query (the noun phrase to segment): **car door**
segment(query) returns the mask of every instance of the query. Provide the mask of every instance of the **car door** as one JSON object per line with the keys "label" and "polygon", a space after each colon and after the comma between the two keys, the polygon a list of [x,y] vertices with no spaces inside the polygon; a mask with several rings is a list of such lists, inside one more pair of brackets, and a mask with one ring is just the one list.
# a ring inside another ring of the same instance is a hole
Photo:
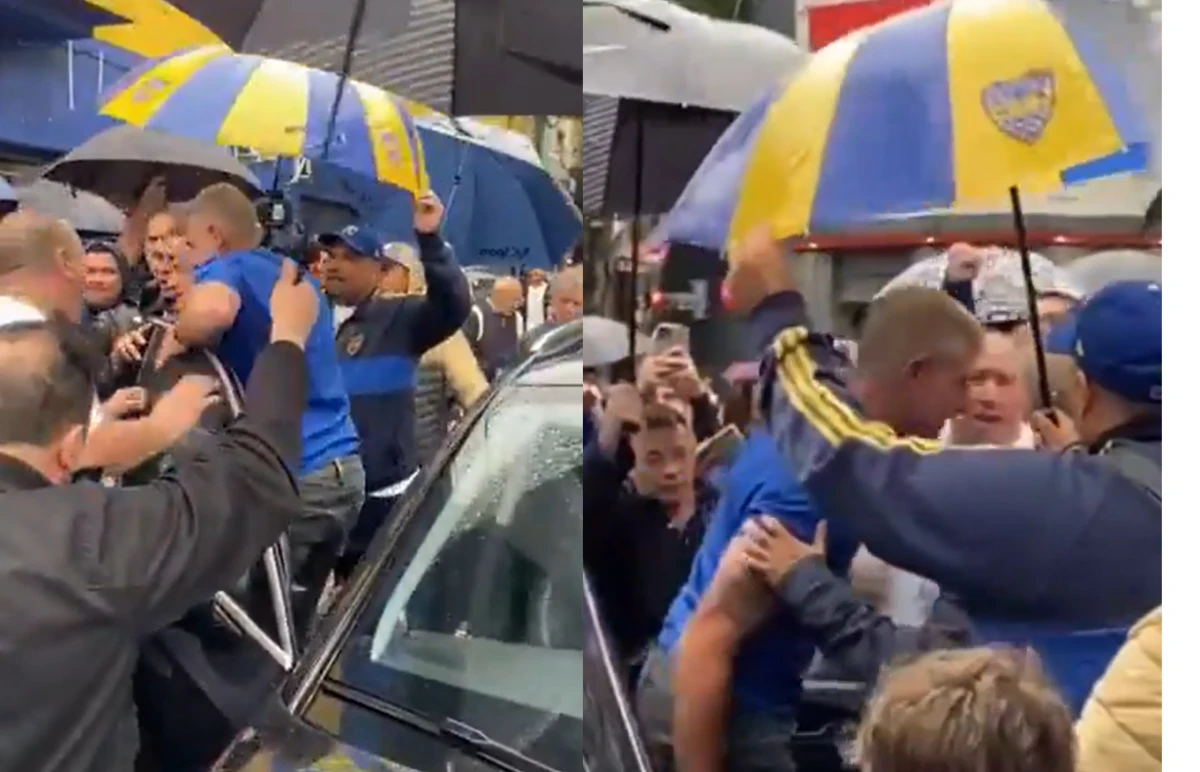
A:
{"label": "car door", "polygon": [[[275,685],[293,668],[298,652],[290,600],[291,577],[286,539],[283,535],[236,585],[217,593],[211,601],[191,609],[182,619],[145,642],[135,680],[142,751],[138,772],[185,772],[207,768],[250,718]],[[202,418],[202,430],[218,430],[242,412],[242,393],[235,379],[209,351],[191,351],[171,362],[172,371],[144,366],[137,381],[154,396],[188,373],[213,376],[219,381],[222,401]],[[136,473],[153,477],[170,468],[169,454],[146,465]],[[151,363],[166,327],[155,324],[144,360]]]}
{"label": "car door", "polygon": [[589,772],[653,772],[615,664],[609,636],[590,585],[585,576],[585,632],[583,654],[584,719],[583,752],[585,769]]}

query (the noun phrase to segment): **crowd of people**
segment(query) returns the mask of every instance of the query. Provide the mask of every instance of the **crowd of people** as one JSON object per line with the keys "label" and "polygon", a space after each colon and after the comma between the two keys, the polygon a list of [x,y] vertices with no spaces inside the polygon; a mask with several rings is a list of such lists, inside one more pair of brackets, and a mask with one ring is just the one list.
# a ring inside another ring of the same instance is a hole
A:
{"label": "crowd of people", "polygon": [[[440,233],[444,207],[433,193],[414,201],[413,243],[386,243],[368,223],[356,223],[313,239],[307,255],[295,260],[271,249],[254,203],[229,183],[210,186],[186,203],[168,203],[166,178],[149,183],[116,239],[84,243],[69,224],[27,208],[0,214],[0,498],[9,516],[0,537],[0,594],[12,623],[1,638],[0,671],[7,683],[0,711],[0,769],[134,770],[162,770],[162,754],[145,726],[159,712],[155,705],[135,705],[135,682],[146,652],[167,631],[189,625],[190,612],[236,584],[285,532],[291,552],[293,616],[301,646],[412,478],[436,454],[458,417],[516,362],[531,336],[580,316],[582,287],[576,268],[497,283],[490,298],[475,303],[466,276]],[[507,339],[500,320],[520,314],[525,297],[536,304],[533,330]]]}
{"label": "crowd of people", "polygon": [[[761,230],[731,253],[726,288],[732,306],[746,313],[763,361],[729,369],[723,378],[702,379],[684,349],[637,351],[634,379],[621,381],[622,363],[601,363],[585,372],[585,562],[655,770],[860,770],[872,772],[1138,772],[1161,769],[1161,289],[1156,282],[1121,280],[1084,298],[1043,286],[1036,311],[998,314],[977,297],[990,249],[961,244],[948,250],[942,287],[894,287],[872,302],[852,342],[815,331],[781,245]],[[1050,404],[1045,404],[1033,330],[1040,330]]]}

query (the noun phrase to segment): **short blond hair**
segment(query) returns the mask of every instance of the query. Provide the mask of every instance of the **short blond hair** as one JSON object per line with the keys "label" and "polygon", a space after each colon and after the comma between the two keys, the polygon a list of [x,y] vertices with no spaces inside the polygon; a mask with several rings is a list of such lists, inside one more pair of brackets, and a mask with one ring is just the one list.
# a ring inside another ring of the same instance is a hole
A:
{"label": "short blond hair", "polygon": [[1075,772],[1075,750],[1072,714],[1046,677],[1036,656],[1030,650],[976,648],[932,652],[887,673],[868,707],[859,734],[860,769],[869,772]]}
{"label": "short blond hair", "polygon": [[977,320],[957,301],[941,290],[911,286],[894,289],[871,304],[857,347],[857,364],[860,370],[876,375],[895,373],[916,359],[943,352],[970,355],[978,351],[982,343],[983,329]]}
{"label": "short blond hair", "polygon": [[187,217],[202,214],[215,218],[225,225],[229,230],[228,236],[246,243],[246,247],[257,246],[262,240],[263,233],[254,204],[240,189],[230,183],[222,182],[205,187],[185,208],[174,210],[173,215],[185,221]]}

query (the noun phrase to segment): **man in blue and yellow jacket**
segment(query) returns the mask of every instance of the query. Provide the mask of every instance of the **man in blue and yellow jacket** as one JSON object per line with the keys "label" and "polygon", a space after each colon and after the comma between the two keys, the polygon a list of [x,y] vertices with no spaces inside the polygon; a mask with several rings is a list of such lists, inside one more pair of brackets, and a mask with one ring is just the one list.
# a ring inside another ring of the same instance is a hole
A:
{"label": "man in blue and yellow jacket", "polygon": [[414,220],[418,249],[427,287],[424,296],[382,293],[378,289],[383,273],[390,270],[406,270],[385,257],[382,237],[366,226],[352,225],[318,239],[330,251],[321,276],[326,292],[335,303],[336,343],[342,378],[350,399],[351,415],[359,433],[368,497],[351,536],[350,553],[364,547],[373,531],[386,515],[401,485],[416,471],[416,455],[414,395],[418,363],[422,355],[461,328],[470,309],[468,282],[439,233],[443,207],[432,193],[416,201]]}
{"label": "man in blue and yellow jacket", "polygon": [[[1071,353],[1083,377],[1082,414],[1034,417],[1048,450],[988,452],[946,447],[936,442],[900,436],[881,423],[864,420],[847,390],[829,337],[809,331],[804,301],[788,274],[783,249],[764,228],[751,234],[732,257],[728,291],[737,307],[752,310],[752,328],[770,344],[762,405],[775,441],[821,511],[848,523],[872,553],[898,567],[931,578],[964,606],[983,640],[1035,647],[1076,711],[1122,641],[1130,625],[1161,602],[1161,291],[1156,284],[1129,281],[1108,286],[1087,301],[1051,339],[1049,349]],[[937,355],[911,364],[914,369],[938,368]]]}

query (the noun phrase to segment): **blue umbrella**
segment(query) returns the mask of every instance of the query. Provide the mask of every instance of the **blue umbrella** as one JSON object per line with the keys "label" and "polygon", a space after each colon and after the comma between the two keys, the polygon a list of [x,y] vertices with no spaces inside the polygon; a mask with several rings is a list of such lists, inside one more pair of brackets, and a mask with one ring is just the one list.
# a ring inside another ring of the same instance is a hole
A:
{"label": "blue umbrella", "polygon": [[446,211],[442,232],[455,249],[457,260],[464,265],[482,265],[547,269],[557,265],[579,236],[582,227],[579,215],[549,174],[539,166],[454,128],[418,121],[418,128],[431,187],[445,203]]}

